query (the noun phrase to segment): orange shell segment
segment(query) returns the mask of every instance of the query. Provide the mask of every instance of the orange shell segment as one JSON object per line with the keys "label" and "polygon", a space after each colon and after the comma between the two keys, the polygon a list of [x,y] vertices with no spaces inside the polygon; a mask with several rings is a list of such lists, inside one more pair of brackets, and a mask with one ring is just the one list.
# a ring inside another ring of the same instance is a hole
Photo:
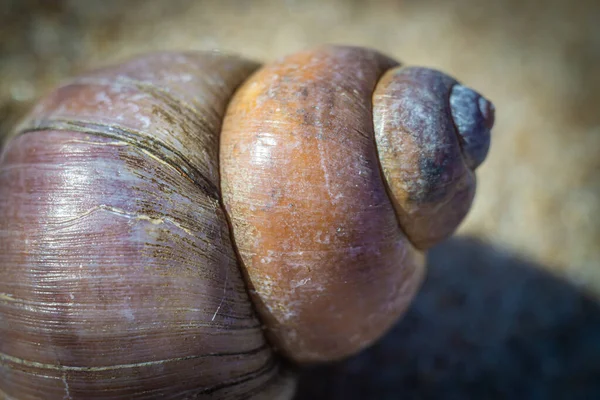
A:
{"label": "orange shell segment", "polygon": [[283,353],[297,362],[312,362],[342,358],[366,347],[382,335],[405,310],[415,294],[423,275],[424,256],[408,242],[399,226],[381,174],[374,138],[371,98],[377,81],[386,70],[395,66],[396,62],[374,51],[350,47],[327,46],[289,56],[258,71],[239,89],[228,108],[221,137],[220,165],[223,200],[233,229],[234,239],[243,264],[252,296],[273,343]]}

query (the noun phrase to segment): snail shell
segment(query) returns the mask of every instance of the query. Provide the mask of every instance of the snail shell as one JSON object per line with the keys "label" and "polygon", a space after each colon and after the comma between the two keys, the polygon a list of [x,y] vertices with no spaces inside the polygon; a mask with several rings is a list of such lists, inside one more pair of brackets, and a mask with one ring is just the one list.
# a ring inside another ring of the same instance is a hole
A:
{"label": "snail shell", "polygon": [[[375,51],[351,47],[327,46],[289,56],[261,69],[253,62],[216,53],[158,53],[91,73],[67,83],[42,100],[17,131],[0,155],[0,394],[8,398],[290,398],[294,391],[294,378],[277,353],[297,363],[338,359],[364,348],[382,335],[407,307],[424,274],[422,250],[451,233],[469,208],[475,186],[472,172],[487,152],[493,110],[486,100],[437,71],[418,69],[416,75]],[[431,104],[437,105],[419,114],[440,122],[429,126],[414,113]],[[431,130],[438,139],[421,138]]]}

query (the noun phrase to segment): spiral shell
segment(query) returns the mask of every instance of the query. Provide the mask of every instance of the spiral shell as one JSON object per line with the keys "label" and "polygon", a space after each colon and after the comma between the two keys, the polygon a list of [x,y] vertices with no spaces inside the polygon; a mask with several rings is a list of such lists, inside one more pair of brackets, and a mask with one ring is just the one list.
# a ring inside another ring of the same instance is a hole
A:
{"label": "spiral shell", "polygon": [[0,395],[9,398],[127,398],[291,398],[296,380],[282,357],[300,363],[340,359],[365,348],[387,331],[408,307],[424,276],[424,250],[453,232],[468,210],[475,192],[474,170],[487,155],[494,107],[481,96],[439,71],[403,66],[376,51],[354,47],[325,46],[288,56],[261,68],[253,62],[217,53],[158,53],[90,73],[66,83],[41,101],[19,128],[0,156]]}

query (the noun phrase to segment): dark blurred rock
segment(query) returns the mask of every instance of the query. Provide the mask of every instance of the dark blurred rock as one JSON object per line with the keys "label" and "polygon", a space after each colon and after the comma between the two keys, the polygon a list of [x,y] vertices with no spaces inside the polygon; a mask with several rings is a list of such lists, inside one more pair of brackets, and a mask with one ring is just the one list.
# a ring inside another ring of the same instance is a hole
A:
{"label": "dark blurred rock", "polygon": [[523,260],[476,240],[461,238],[450,240],[431,251],[428,278],[410,311],[381,341],[363,353],[344,362],[307,369],[302,375],[297,400],[345,399],[600,399],[600,305],[567,283],[550,275],[540,266]]}

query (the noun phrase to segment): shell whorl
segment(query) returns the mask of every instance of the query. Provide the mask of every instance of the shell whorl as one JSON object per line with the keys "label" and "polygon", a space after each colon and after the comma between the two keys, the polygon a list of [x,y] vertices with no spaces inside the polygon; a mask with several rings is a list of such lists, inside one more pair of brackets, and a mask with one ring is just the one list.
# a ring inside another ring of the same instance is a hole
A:
{"label": "shell whorl", "polygon": [[253,62],[217,54],[162,53],[146,56],[74,79],[42,100],[3,151],[0,161],[0,395],[15,398],[153,399],[166,396],[172,398],[260,398],[269,392],[273,398],[290,398],[294,386],[264,337],[262,326],[254,311],[241,276],[218,193],[218,135],[226,105],[235,88],[258,66]]}
{"label": "shell whorl", "polygon": [[400,67],[388,71],[379,82],[373,96],[375,133],[381,165],[400,224],[412,242],[420,249],[426,249],[451,235],[468,212],[474,196],[476,184],[474,170],[484,159],[488,151],[494,115],[491,103],[472,90],[440,71],[419,67]]}

